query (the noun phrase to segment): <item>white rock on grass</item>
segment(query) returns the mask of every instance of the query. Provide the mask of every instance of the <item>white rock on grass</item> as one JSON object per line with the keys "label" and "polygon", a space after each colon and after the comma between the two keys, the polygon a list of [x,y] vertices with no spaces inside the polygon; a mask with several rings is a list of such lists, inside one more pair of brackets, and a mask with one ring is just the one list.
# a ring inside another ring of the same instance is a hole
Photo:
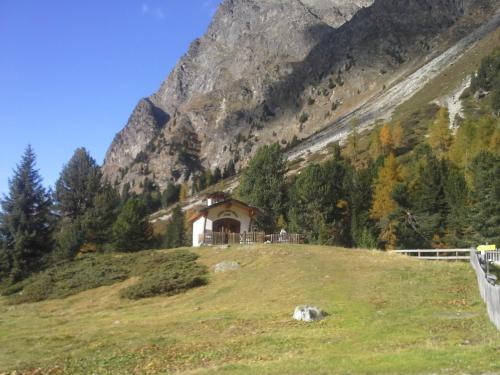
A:
{"label": "white rock on grass", "polygon": [[317,307],[311,306],[303,305],[296,307],[293,315],[293,319],[300,321],[309,322],[317,321],[323,319],[327,314]]}
{"label": "white rock on grass", "polygon": [[238,262],[232,261],[225,261],[215,265],[214,269],[215,273],[226,272],[235,271],[241,268],[241,267]]}

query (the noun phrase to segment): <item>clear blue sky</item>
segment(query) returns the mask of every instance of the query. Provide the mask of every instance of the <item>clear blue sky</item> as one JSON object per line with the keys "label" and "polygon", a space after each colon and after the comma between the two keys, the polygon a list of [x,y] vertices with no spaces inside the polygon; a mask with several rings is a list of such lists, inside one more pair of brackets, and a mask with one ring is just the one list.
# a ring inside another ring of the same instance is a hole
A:
{"label": "clear blue sky", "polygon": [[62,167],[69,159],[77,147],[85,146],[98,162],[102,163],[107,148],[115,135],[125,124],[138,100],[155,92],[180,57],[186,52],[191,41],[205,32],[220,0],[88,0],[82,1],[60,0],[0,0],[0,196],[7,191],[7,181],[27,144],[32,144],[37,155],[38,165],[46,186],[54,184]]}

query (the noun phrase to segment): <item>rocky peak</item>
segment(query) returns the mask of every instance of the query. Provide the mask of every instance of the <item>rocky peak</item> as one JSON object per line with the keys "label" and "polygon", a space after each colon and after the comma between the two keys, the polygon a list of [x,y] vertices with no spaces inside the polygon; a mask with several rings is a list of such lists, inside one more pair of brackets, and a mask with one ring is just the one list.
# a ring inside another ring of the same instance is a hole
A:
{"label": "rocky peak", "polygon": [[292,141],[292,137],[304,138],[316,132],[336,119],[345,115],[379,93],[387,85],[412,71],[416,65],[453,40],[452,26],[469,13],[475,12],[474,19],[461,29],[462,35],[469,28],[477,26],[488,14],[487,8],[499,6],[497,0],[224,0],[220,6],[205,35],[194,41],[157,92],[139,103],[125,127],[115,138],[107,154],[104,165],[105,178],[122,185],[127,183],[135,187],[146,177],[155,179],[161,187],[169,180],[183,181],[204,168],[224,167],[231,159],[242,166],[260,144],[278,142],[284,145]]}

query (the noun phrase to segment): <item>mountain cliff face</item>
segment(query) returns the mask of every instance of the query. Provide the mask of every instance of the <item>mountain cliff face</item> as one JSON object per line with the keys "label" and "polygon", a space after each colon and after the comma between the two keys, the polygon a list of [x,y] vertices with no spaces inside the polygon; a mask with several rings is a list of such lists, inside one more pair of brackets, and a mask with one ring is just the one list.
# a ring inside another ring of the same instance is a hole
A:
{"label": "mountain cliff face", "polygon": [[105,178],[122,186],[127,183],[134,189],[139,189],[140,182],[146,178],[153,179],[163,188],[169,180],[184,181],[205,168],[223,167],[232,159],[241,167],[261,144],[277,142],[285,145],[293,140],[307,137],[362,105],[371,98],[416,69],[419,65],[479,25],[492,14],[498,5],[498,0],[224,0],[220,6],[206,34],[192,43],[188,51],[154,95],[139,102],[124,129],[116,136],[107,153],[103,168]]}

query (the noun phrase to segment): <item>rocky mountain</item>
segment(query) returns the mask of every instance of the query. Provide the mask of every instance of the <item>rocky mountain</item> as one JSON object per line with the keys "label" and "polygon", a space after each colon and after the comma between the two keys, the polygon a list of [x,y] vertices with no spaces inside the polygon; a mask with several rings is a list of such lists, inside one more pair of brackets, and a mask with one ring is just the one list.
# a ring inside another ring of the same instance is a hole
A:
{"label": "rocky mountain", "polygon": [[352,112],[414,72],[431,59],[487,21],[497,10],[500,0],[223,0],[205,35],[194,42],[155,94],[139,102],[124,129],[116,136],[107,153],[103,167],[105,178],[120,185],[128,184],[137,191],[145,178],[153,179],[163,188],[169,180],[178,181],[187,180],[205,168],[223,167],[231,160],[242,167],[260,144],[278,142],[286,146],[312,135]]}

